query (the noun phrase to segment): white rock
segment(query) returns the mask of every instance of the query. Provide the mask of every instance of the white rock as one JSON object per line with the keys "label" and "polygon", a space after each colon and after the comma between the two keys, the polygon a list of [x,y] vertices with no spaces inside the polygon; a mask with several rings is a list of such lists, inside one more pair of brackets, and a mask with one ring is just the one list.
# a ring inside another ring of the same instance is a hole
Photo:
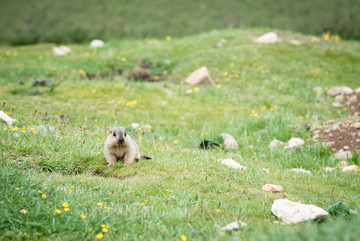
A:
{"label": "white rock", "polygon": [[224,133],[223,133],[219,135],[223,138],[224,142],[224,146],[226,150],[237,149],[238,149],[238,144],[234,137],[231,136],[231,135]]}
{"label": "white rock", "polygon": [[10,117],[5,113],[2,111],[0,111],[0,120],[5,123],[6,123],[11,126],[12,125],[16,122],[16,120]]}
{"label": "white rock", "polygon": [[352,153],[349,151],[340,151],[334,154],[334,158],[342,160],[351,159],[352,157]]}
{"label": "white rock", "polygon": [[263,191],[276,192],[282,192],[284,191],[282,186],[280,185],[269,184],[265,184],[262,188]]}
{"label": "white rock", "polygon": [[206,67],[202,67],[198,69],[197,69],[186,78],[185,83],[192,85],[204,84],[212,86],[216,86],[210,75],[210,74],[207,68]]}
{"label": "white rock", "polygon": [[152,125],[147,124],[143,126],[142,127],[143,131],[146,132],[151,132],[152,127],[150,126]]}
{"label": "white rock", "polygon": [[71,50],[69,47],[63,46],[58,46],[60,47],[55,47],[53,48],[53,52],[55,56],[64,56],[68,53],[72,51]]}
{"label": "white rock", "polygon": [[360,87],[355,90],[356,93],[360,93]]}
{"label": "white rock", "polygon": [[193,90],[191,89],[189,89],[185,91],[187,92],[185,93],[189,94],[193,93]]}
{"label": "white rock", "polygon": [[90,46],[92,48],[100,48],[104,46],[104,42],[101,40],[95,39],[91,41]]}
{"label": "white rock", "polygon": [[288,141],[287,145],[290,147],[295,147],[304,145],[304,143],[305,143],[303,139],[299,138],[292,138]]}
{"label": "white rock", "polygon": [[227,166],[235,169],[246,170],[246,168],[247,167],[243,166],[232,159],[230,158],[226,158],[228,159],[223,159],[222,161],[221,159],[218,161],[221,161],[221,163]]}
{"label": "white rock", "polygon": [[265,173],[269,173],[271,172],[267,169],[265,168],[261,168],[263,169],[259,170]]}
{"label": "white rock", "polygon": [[290,39],[290,43],[293,45],[297,45],[296,46],[302,45],[302,42],[298,40],[293,40],[295,39],[291,40]]}
{"label": "white rock", "polygon": [[297,173],[302,173],[306,174],[311,175],[311,172],[300,168],[294,168],[289,171]]}
{"label": "white rock", "polygon": [[360,122],[355,122],[355,124],[354,122],[352,126],[357,129],[360,129]]}
{"label": "white rock", "polygon": [[347,166],[343,168],[342,169],[343,172],[357,172],[359,171],[359,167],[355,165],[349,165],[351,166]]}
{"label": "white rock", "polygon": [[341,90],[340,87],[336,86],[331,88],[330,88],[327,93],[329,96],[336,96],[340,94],[341,94]]}
{"label": "white rock", "polygon": [[334,102],[333,104],[332,102],[332,106],[335,108],[342,108],[343,106],[344,105],[338,102]]}
{"label": "white rock", "polygon": [[276,139],[274,139],[274,140],[270,142],[269,147],[269,148],[273,150],[273,149],[281,147],[285,145],[286,144]]}
{"label": "white rock", "polygon": [[226,225],[225,227],[221,228],[221,231],[235,231],[239,230],[239,223],[240,222],[240,227],[243,228],[247,226],[247,224],[243,222],[240,221],[238,222],[239,221],[236,221],[232,223]]}
{"label": "white rock", "polygon": [[330,167],[326,167],[325,170],[327,172],[333,172],[334,170],[334,169]]}
{"label": "white rock", "polygon": [[272,213],[279,218],[284,222],[288,224],[294,223],[298,223],[304,221],[316,219],[322,219],[329,215],[327,212],[321,208],[314,205],[310,205],[302,204],[297,202],[293,202],[287,199],[278,199],[274,201],[271,209]]}
{"label": "white rock", "polygon": [[345,95],[352,94],[354,91],[349,87],[345,86],[341,86],[340,89],[342,93],[347,94]]}
{"label": "white rock", "polygon": [[255,39],[256,44],[257,43],[272,44],[273,44],[277,42],[278,42],[278,37],[276,33],[274,32],[270,32],[268,33],[267,33]]}
{"label": "white rock", "polygon": [[131,127],[135,129],[140,127],[140,124],[138,123],[133,123],[132,122]]}

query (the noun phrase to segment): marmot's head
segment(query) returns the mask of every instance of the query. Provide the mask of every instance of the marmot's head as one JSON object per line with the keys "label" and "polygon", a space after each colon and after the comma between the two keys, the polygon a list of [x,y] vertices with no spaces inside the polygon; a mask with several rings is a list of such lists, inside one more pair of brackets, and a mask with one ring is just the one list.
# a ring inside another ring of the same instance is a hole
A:
{"label": "marmot's head", "polygon": [[123,127],[114,127],[112,128],[111,128],[108,135],[108,139],[110,139],[112,143],[119,145],[123,145],[126,140],[127,136],[127,133],[125,128]]}

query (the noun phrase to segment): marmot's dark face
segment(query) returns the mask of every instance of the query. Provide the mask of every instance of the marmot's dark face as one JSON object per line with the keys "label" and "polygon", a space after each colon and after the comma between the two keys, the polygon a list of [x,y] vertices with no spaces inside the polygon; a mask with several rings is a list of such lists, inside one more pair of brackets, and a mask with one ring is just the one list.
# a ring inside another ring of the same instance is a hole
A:
{"label": "marmot's dark face", "polygon": [[112,141],[118,145],[123,145],[127,136],[127,134],[125,128],[121,127],[113,127],[115,128],[111,128],[109,134],[112,139]]}

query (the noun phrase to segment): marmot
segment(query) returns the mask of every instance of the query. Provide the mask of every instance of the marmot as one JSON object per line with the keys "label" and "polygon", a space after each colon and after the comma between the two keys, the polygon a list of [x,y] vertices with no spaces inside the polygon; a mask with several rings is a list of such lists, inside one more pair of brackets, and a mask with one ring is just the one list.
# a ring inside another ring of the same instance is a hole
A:
{"label": "marmot", "polygon": [[145,159],[152,159],[152,157],[145,155],[141,155],[139,151],[139,147],[132,137],[127,133],[125,127],[114,127],[110,129],[110,130],[106,139],[104,149],[104,154],[109,166],[115,164],[118,159],[124,159],[124,163],[127,164],[132,163],[136,160]]}

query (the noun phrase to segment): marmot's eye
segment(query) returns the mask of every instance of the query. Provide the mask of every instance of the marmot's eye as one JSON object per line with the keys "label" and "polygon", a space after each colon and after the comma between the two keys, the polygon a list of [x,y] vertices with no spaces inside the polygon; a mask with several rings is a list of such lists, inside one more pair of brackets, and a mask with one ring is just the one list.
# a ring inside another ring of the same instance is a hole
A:
{"label": "marmot's eye", "polygon": [[116,133],[114,131],[113,136],[116,136]]}
{"label": "marmot's eye", "polygon": [[124,135],[125,136],[128,134],[125,132]]}

